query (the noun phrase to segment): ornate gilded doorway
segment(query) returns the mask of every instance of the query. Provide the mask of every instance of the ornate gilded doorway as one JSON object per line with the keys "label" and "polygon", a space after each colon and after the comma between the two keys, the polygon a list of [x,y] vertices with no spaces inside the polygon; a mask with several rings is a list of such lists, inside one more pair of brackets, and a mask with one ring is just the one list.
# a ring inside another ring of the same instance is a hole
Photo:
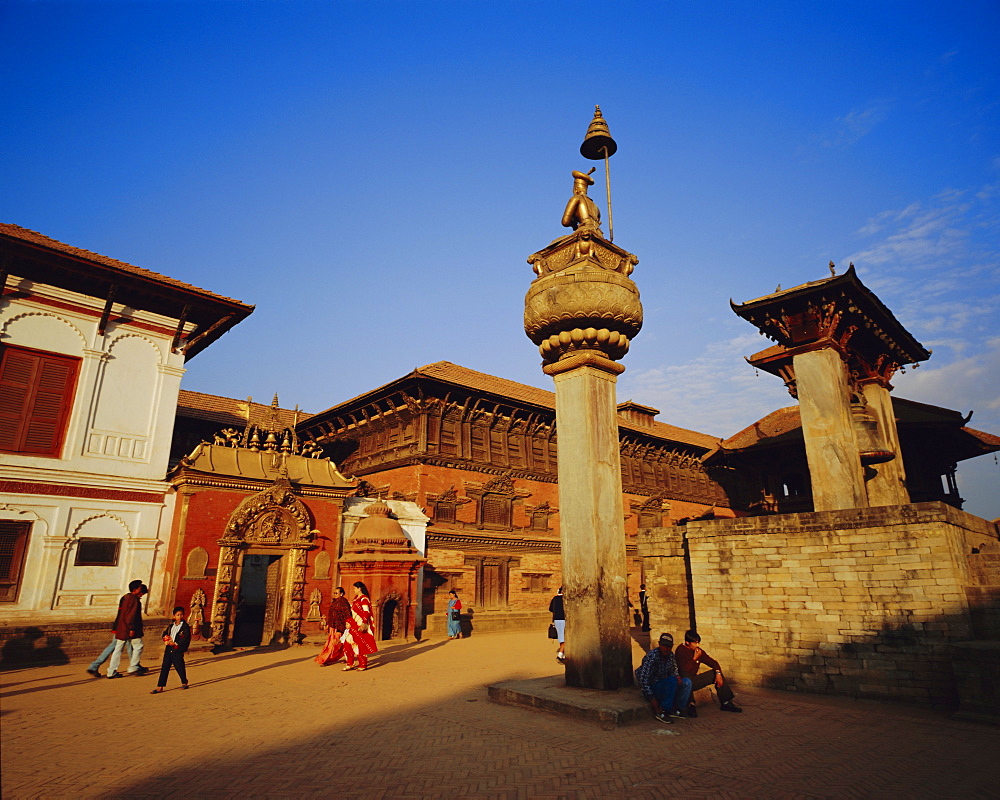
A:
{"label": "ornate gilded doorway", "polygon": [[282,643],[283,631],[279,629],[278,621],[284,619],[283,610],[284,588],[282,554],[264,553],[248,550],[243,555],[236,595],[237,599],[234,615],[232,641],[233,646],[255,646]]}
{"label": "ornate gilded doorway", "polygon": [[315,535],[308,509],[294,493],[288,480],[280,477],[273,486],[244,500],[229,519],[224,538],[219,540],[220,551],[212,618],[212,643],[220,645],[298,644],[303,616],[306,556]]}

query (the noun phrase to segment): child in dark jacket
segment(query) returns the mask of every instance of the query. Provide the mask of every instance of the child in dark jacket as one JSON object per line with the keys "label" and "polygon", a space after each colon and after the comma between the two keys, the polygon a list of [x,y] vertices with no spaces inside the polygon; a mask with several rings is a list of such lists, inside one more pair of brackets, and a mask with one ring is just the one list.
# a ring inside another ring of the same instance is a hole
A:
{"label": "child in dark jacket", "polygon": [[164,652],[157,687],[150,693],[154,694],[163,693],[171,665],[176,670],[182,684],[181,689],[188,689],[184,654],[190,645],[191,637],[191,630],[189,625],[184,619],[185,610],[183,606],[176,606],[173,611],[173,621],[163,632]]}

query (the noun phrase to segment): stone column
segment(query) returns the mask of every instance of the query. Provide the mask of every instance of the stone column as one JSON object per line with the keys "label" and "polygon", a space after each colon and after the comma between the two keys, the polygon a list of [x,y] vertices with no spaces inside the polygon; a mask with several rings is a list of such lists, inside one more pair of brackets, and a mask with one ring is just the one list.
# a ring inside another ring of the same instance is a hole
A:
{"label": "stone column", "polygon": [[580,354],[544,368],[554,378],[559,436],[558,466],[562,562],[566,624],[566,683],[570,686],[611,689],[632,684],[631,646],[628,625],[625,540],[615,379],[625,368],[595,354]]}
{"label": "stone column", "polygon": [[838,351],[829,347],[794,353],[793,361],[805,448],[811,479],[814,511],[823,511],[867,507],[868,500],[851,413],[846,368]]}
{"label": "stone column", "polygon": [[643,319],[637,286],[628,278],[639,259],[601,237],[600,232],[580,226],[576,233],[561,238],[529,258],[537,275],[525,298],[525,330],[543,357],[543,371],[555,379],[560,525],[566,631],[566,684],[589,689],[616,689],[633,683],[627,604],[626,558],[616,391],[616,378],[625,368],[615,362],[627,353],[631,339],[639,332]]}
{"label": "stone column", "polygon": [[905,473],[896,423],[889,389],[873,381],[863,385],[862,390],[870,411],[874,412],[879,424],[879,431],[885,444],[896,454],[895,459],[872,466],[876,473],[867,483],[869,506],[901,505],[911,503],[905,480]]}

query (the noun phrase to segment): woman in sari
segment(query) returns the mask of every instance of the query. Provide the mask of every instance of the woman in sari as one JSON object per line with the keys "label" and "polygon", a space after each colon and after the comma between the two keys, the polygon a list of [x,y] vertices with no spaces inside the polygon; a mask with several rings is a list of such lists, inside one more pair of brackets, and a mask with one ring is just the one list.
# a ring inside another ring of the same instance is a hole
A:
{"label": "woman in sari", "polygon": [[449,591],[449,598],[447,608],[447,627],[449,639],[457,639],[461,638],[460,618],[462,605],[455,589]]}
{"label": "woman in sari", "polygon": [[343,638],[344,646],[344,653],[347,664],[343,669],[347,671],[355,669],[354,661],[357,656],[357,671],[367,670],[368,656],[377,652],[377,644],[372,630],[373,624],[372,607],[367,587],[363,582],[358,581],[353,584],[353,598],[351,604],[351,615],[347,621],[347,629]]}
{"label": "woman in sari", "polygon": [[343,588],[337,586],[328,611],[327,626],[328,636],[325,646],[315,660],[321,666],[326,666],[334,663],[340,659],[343,654],[344,648],[341,639],[347,628],[347,621],[351,616],[351,606],[345,597]]}

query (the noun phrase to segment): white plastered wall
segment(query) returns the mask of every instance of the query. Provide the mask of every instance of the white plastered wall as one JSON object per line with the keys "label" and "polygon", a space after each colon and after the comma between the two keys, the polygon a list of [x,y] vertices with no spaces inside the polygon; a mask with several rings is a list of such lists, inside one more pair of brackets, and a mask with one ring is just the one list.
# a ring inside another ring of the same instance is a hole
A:
{"label": "white plastered wall", "polygon": [[[0,343],[81,358],[73,403],[59,458],[0,453],[0,480],[57,486],[55,493],[0,493],[0,518],[32,522],[18,601],[0,606],[8,620],[57,618],[102,619],[112,613],[131,579],[142,579],[153,591],[147,605],[154,607],[164,582],[156,556],[166,550],[172,504],[165,477],[184,357],[170,350],[177,319],[115,306],[104,335],[97,331],[104,300],[10,276],[7,285],[18,290],[0,303]],[[115,567],[79,567],[74,565],[78,537],[121,538],[118,563]],[[110,498],[112,493],[141,492],[150,496],[149,502]],[[87,499],[91,489],[102,499]]]}

